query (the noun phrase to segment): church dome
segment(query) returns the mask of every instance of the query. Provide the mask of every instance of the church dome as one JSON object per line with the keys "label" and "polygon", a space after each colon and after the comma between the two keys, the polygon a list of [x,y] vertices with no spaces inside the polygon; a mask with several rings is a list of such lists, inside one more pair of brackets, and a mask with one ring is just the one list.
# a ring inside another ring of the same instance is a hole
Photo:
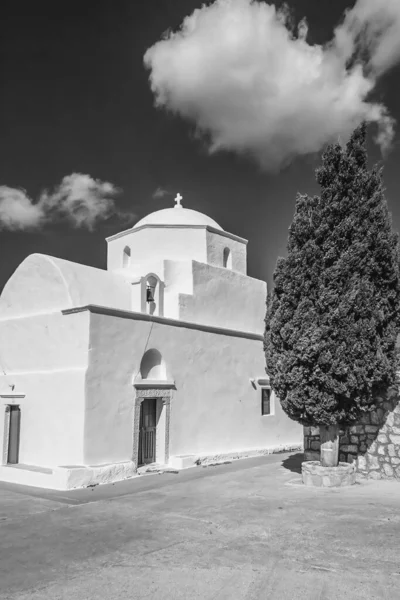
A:
{"label": "church dome", "polygon": [[215,221],[211,218],[198,211],[184,208],[180,204],[172,208],[164,209],[151,213],[136,223],[133,228],[136,228],[147,225],[175,225],[188,226],[195,225],[210,226],[217,229],[222,230],[222,227]]}

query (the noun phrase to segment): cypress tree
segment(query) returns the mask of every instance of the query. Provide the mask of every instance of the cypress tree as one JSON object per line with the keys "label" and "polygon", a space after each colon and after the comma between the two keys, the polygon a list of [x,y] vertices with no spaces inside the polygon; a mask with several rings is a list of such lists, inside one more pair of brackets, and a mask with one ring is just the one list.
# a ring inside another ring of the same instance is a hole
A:
{"label": "cypress tree", "polygon": [[321,188],[320,196],[297,195],[294,219],[289,229],[287,258],[278,259],[274,275],[274,291],[268,299],[264,348],[271,385],[279,397],[283,409],[289,417],[306,426],[319,426],[321,437],[321,465],[334,466],[338,464],[338,426],[356,422],[364,412],[376,409],[376,398],[396,382],[397,366],[396,342],[400,321],[400,280],[398,235],[394,232],[384,193],[381,167],[367,168],[366,125],[362,124],[353,133],[345,148],[337,144],[330,145],[323,154],[321,167],[316,170],[316,179]]}

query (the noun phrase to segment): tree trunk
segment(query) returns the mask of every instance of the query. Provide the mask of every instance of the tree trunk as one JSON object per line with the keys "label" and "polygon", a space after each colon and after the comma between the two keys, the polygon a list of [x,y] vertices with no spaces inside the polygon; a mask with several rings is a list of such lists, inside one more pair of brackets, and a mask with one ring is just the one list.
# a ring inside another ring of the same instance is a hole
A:
{"label": "tree trunk", "polygon": [[321,466],[328,467],[333,467],[338,466],[339,448],[339,428],[338,424],[333,426],[319,426],[320,434],[320,456]]}

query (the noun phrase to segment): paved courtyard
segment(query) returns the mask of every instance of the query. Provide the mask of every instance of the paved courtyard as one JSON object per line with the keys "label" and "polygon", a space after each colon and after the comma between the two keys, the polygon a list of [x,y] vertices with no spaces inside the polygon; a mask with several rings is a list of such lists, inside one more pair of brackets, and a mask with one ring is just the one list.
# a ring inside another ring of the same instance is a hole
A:
{"label": "paved courtyard", "polygon": [[118,484],[74,492],[47,492],[0,483],[0,599],[71,600],[112,599],[181,600],[279,600],[400,599],[400,482],[365,482],[343,490],[310,489],[300,485],[299,467],[302,455],[277,454],[213,467],[191,469],[178,474],[146,475]]}

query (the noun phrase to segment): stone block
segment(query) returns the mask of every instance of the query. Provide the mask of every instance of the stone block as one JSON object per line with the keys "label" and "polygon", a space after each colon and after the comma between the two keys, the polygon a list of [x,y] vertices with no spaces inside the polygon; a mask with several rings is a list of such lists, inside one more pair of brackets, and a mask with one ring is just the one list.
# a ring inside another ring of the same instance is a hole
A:
{"label": "stone block", "polygon": [[314,450],[319,450],[320,446],[320,443],[321,442],[313,440],[315,441],[312,441],[310,445],[311,445],[311,449]]}
{"label": "stone block", "polygon": [[374,441],[369,445],[368,452],[371,454],[375,454],[377,451],[378,445],[376,441]]}
{"label": "stone block", "polygon": [[378,435],[377,440],[380,444],[387,444],[389,440],[388,439],[386,435],[382,433]]}
{"label": "stone block", "polygon": [[353,485],[356,481],[356,471],[355,464],[351,465],[345,463],[341,463],[336,467],[322,467],[319,461],[302,462],[302,475],[303,483],[308,486],[325,487],[339,487],[347,485]]}
{"label": "stone block", "polygon": [[391,443],[392,443],[399,446],[400,444],[400,435],[396,435],[390,434],[389,436]]}
{"label": "stone block", "polygon": [[390,463],[393,465],[399,465],[400,463],[400,458],[395,457],[391,457],[390,459]]}
{"label": "stone block", "polygon": [[304,436],[309,436],[311,432],[311,428],[307,426],[304,426],[303,429]]}
{"label": "stone block", "polygon": [[380,467],[380,465],[377,457],[368,455],[368,465],[369,469],[379,469]]}
{"label": "stone block", "polygon": [[377,425],[366,425],[365,428],[365,432],[368,433],[375,433],[379,430],[379,426]]}
{"label": "stone block", "polygon": [[383,404],[384,409],[389,412],[395,411],[394,410],[396,406],[396,402],[386,401]]}
{"label": "stone block", "polygon": [[[312,481],[311,485],[318,487],[321,487],[322,485],[322,478],[316,475],[313,475],[311,478],[311,483]],[[305,480],[304,483],[306,485],[310,485],[311,484],[307,482],[307,484]]]}
{"label": "stone block", "polygon": [[392,433],[396,435],[400,435],[400,427],[394,426],[391,429],[391,433]]}
{"label": "stone block", "polygon": [[305,461],[308,461],[319,460],[320,457],[320,453],[315,451],[306,450],[304,453],[304,457]]}
{"label": "stone block", "polygon": [[380,425],[382,422],[379,417],[378,413],[375,411],[370,413],[371,423],[376,425]]}
{"label": "stone block", "polygon": [[400,414],[393,413],[394,415],[394,423],[396,426],[400,426]]}
{"label": "stone block", "polygon": [[393,427],[395,423],[394,413],[389,413],[386,419],[386,425],[389,427]]}
{"label": "stone block", "polygon": [[343,452],[352,453],[357,453],[358,449],[356,445],[343,445],[342,444],[341,449]]}
{"label": "stone block", "polygon": [[346,435],[344,435],[340,437],[340,442],[339,440],[340,446],[347,445],[350,443],[350,440],[348,436]]}
{"label": "stone block", "polygon": [[342,462],[346,462],[346,455],[344,454],[340,454],[339,457],[339,461]]}
{"label": "stone block", "polygon": [[389,444],[388,447],[388,452],[389,456],[394,457],[396,456],[396,452],[394,444]]}
{"label": "stone block", "polygon": [[311,427],[310,430],[311,430],[310,432],[312,436],[319,436],[320,430],[319,432],[319,427]]}
{"label": "stone block", "polygon": [[379,456],[380,454],[381,456],[386,454],[386,447],[384,446],[378,446],[377,452]]}
{"label": "stone block", "polygon": [[368,444],[362,443],[359,446],[359,451],[362,452],[366,452],[368,448],[367,445]]}
{"label": "stone block", "polygon": [[357,459],[357,455],[353,454],[348,454],[347,457],[347,462],[350,464],[354,463]]}
{"label": "stone block", "polygon": [[385,475],[390,478],[394,476],[394,471],[391,465],[389,464],[384,464],[383,468],[384,470]]}
{"label": "stone block", "polygon": [[360,434],[364,432],[364,427],[361,425],[354,425],[349,428],[350,435],[351,434]]}
{"label": "stone block", "polygon": [[368,476],[370,479],[379,480],[382,478],[381,473],[376,471],[373,471],[369,473]]}
{"label": "stone block", "polygon": [[353,435],[351,435],[350,438],[351,445],[352,444],[358,445],[359,443],[359,438],[357,436]]}
{"label": "stone block", "polygon": [[370,424],[370,414],[368,413],[366,413],[362,415],[360,419],[360,422],[364,425]]}
{"label": "stone block", "polygon": [[357,467],[361,470],[366,470],[367,468],[367,464],[366,457],[364,456],[359,456],[357,460]]}

